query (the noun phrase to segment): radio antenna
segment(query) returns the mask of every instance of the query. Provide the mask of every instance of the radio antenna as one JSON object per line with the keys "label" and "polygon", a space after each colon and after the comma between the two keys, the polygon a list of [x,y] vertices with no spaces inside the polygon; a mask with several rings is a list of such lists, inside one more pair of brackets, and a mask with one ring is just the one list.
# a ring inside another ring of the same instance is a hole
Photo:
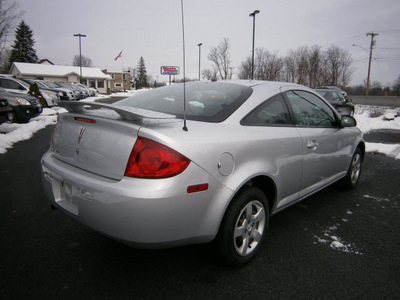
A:
{"label": "radio antenna", "polygon": [[181,8],[182,22],[182,26],[183,46],[183,98],[184,110],[183,114],[184,124],[183,130],[185,131],[189,131],[188,130],[186,122],[186,85],[185,66],[185,40],[184,21],[184,11],[183,0],[181,0]]}

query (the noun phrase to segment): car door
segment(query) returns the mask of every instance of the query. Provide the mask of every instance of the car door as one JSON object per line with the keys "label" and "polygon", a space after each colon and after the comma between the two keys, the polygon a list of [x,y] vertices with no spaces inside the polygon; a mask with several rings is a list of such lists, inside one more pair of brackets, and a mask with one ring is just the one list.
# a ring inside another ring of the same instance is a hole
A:
{"label": "car door", "polygon": [[263,161],[267,162],[268,167],[265,171],[270,174],[272,174],[279,193],[273,210],[280,209],[285,206],[289,205],[299,197],[298,193],[301,182],[302,162],[302,143],[300,134],[292,122],[287,105],[282,95],[278,94],[267,100],[251,112],[242,120],[241,124],[245,126],[252,126],[251,135],[253,139],[258,141],[256,149],[261,149],[263,157]]}
{"label": "car door", "polygon": [[300,190],[300,197],[304,197],[345,175],[348,157],[348,147],[350,147],[350,142],[346,130],[342,130],[337,116],[328,104],[311,92],[300,90],[292,90],[284,93],[294,116],[296,127],[301,136],[303,156],[302,171]]}

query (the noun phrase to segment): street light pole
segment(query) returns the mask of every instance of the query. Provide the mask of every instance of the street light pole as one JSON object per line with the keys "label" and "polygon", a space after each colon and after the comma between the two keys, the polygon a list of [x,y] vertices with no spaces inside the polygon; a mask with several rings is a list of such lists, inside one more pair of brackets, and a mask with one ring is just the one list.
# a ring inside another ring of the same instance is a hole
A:
{"label": "street light pole", "polygon": [[82,59],[81,50],[81,39],[82,37],[86,37],[87,36],[82,34],[78,33],[80,34],[75,34],[72,36],[79,37],[79,42],[80,64],[80,83],[82,83],[82,62],[81,57]]}
{"label": "street light pole", "polygon": [[252,49],[252,55],[251,72],[251,80],[255,79],[254,78],[254,61],[255,43],[255,18],[256,14],[260,13],[260,11],[258,10],[254,10],[253,12],[248,15],[251,17],[253,17],[253,32]]}
{"label": "street light pole", "polygon": [[200,43],[197,45],[199,48],[199,69],[198,73],[199,81],[201,80],[201,76],[200,78],[201,74],[201,46],[204,44]]}

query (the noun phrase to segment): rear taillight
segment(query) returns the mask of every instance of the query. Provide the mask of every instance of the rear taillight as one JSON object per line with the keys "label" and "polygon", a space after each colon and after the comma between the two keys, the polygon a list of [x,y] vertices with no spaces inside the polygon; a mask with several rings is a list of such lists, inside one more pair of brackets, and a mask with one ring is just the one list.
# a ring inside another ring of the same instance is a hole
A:
{"label": "rear taillight", "polygon": [[175,176],[181,173],[186,169],[190,162],[190,160],[184,156],[172,149],[155,141],[142,137],[138,137],[132,150],[125,172],[125,176],[143,178],[166,178]]}

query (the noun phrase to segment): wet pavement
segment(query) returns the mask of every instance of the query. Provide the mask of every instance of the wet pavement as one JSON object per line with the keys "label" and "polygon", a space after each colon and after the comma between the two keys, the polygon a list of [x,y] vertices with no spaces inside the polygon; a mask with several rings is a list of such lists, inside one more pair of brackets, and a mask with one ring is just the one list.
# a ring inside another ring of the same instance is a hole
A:
{"label": "wet pavement", "polygon": [[388,129],[378,129],[380,130],[375,130],[371,131],[366,134],[364,134],[364,139],[366,142],[373,143],[394,144],[400,144],[400,130]]}

